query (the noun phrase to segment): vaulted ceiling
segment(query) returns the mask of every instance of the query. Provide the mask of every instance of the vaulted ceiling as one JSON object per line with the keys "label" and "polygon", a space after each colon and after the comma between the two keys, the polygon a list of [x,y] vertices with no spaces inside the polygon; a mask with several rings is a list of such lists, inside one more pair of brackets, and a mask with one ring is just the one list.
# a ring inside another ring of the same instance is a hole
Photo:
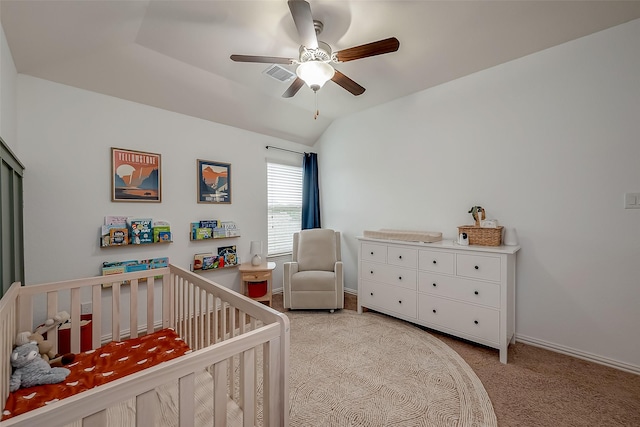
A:
{"label": "vaulted ceiling", "polygon": [[[137,0],[66,0],[0,0],[0,18],[18,72],[64,84],[312,146],[333,120],[607,28],[640,18],[640,1],[352,1],[309,0],[313,18],[323,22],[324,28],[318,39],[327,43],[336,51],[395,36],[401,43],[397,52],[336,64],[335,68],[365,88],[363,95],[355,96],[331,81],[315,94],[305,86],[292,98],[281,97],[292,82],[281,82],[264,73],[270,64],[232,62],[229,55],[238,54],[298,58],[300,39],[286,0],[239,1]],[[284,65],[294,73],[296,65]],[[316,103],[321,114],[315,120]]]}

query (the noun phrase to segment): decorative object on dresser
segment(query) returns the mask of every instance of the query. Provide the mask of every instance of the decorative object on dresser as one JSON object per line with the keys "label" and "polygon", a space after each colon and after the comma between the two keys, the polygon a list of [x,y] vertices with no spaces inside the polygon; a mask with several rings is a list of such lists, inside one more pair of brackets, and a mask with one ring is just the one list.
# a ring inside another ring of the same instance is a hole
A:
{"label": "decorative object on dresser", "polygon": [[254,266],[258,266],[263,263],[262,262],[262,242],[260,241],[251,241],[250,245],[251,263]]}
{"label": "decorative object on dresser", "polygon": [[469,211],[472,215],[476,225],[463,225],[458,227],[458,236],[464,233],[466,233],[468,237],[468,244],[471,245],[494,246],[499,246],[501,245],[503,226],[497,226],[497,220],[488,220],[486,224],[482,226],[486,216],[484,208],[480,206],[473,206]]}
{"label": "decorative object on dresser", "polygon": [[358,263],[358,313],[365,307],[500,350],[500,362],[507,363],[507,348],[510,342],[515,342],[515,312],[516,256],[519,246],[476,247],[459,245],[449,240],[435,243],[393,242],[360,237]]}
{"label": "decorative object on dresser", "polygon": [[340,232],[329,229],[321,229],[317,228],[303,230],[294,234],[293,239],[292,262],[284,262],[283,285],[283,307],[290,309],[327,309],[331,311],[344,308],[344,279],[343,264],[341,258],[341,247]]}

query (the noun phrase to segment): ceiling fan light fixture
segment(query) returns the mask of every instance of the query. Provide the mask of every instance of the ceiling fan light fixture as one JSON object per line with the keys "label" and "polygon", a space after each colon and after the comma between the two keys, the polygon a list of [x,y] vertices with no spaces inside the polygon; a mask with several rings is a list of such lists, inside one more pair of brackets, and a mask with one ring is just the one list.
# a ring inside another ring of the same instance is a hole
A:
{"label": "ceiling fan light fixture", "polygon": [[329,80],[334,76],[335,71],[332,66],[325,62],[316,60],[314,61],[309,61],[302,63],[297,67],[296,72],[297,76],[301,79],[314,91],[318,90]]}

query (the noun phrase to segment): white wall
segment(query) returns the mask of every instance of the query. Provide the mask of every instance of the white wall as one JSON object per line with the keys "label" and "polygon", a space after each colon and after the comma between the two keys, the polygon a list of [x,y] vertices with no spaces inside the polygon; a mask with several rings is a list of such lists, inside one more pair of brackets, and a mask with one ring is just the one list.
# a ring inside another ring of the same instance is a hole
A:
{"label": "white wall", "polygon": [[0,135],[15,154],[19,157],[17,142],[16,113],[16,88],[17,72],[15,66],[2,26],[0,24]]}
{"label": "white wall", "polygon": [[528,341],[615,364],[640,371],[640,210],[623,210],[623,193],[640,191],[640,19],[630,23],[475,74],[335,122],[318,143],[324,226],[342,230],[347,287],[357,288],[357,238],[365,229],[396,228],[441,231],[448,239],[456,236],[458,225],[471,223],[470,206],[482,205],[490,218],[497,218],[502,225],[516,227],[522,247],[517,259],[517,336]]}
{"label": "white wall", "polygon": [[[30,284],[99,275],[102,262],[168,256],[172,263],[189,268],[195,253],[211,251],[218,247],[235,244],[242,259],[249,260],[249,244],[251,240],[267,241],[266,158],[289,158],[290,154],[264,148],[267,144],[300,151],[300,145],[226,126],[19,74],[18,81],[18,125],[22,150],[21,160],[25,165],[25,231],[26,283]],[[162,163],[162,203],[110,202],[110,146],[159,153]],[[174,243],[167,245],[153,245],[99,248],[100,227],[106,215],[144,216],[171,221]],[[196,199],[196,159],[226,162],[231,164],[231,204],[197,204]],[[242,238],[194,242],[189,241],[190,222],[202,219],[234,220],[241,230]],[[240,282],[237,268],[201,273],[208,278],[238,291]]]}

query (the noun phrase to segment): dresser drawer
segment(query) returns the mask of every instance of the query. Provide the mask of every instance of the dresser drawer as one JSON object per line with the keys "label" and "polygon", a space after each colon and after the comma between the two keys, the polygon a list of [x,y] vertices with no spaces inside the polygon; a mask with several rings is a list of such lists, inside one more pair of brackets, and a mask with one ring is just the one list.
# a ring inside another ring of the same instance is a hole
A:
{"label": "dresser drawer", "polygon": [[396,247],[391,246],[387,248],[387,263],[408,268],[417,268],[417,250],[408,248]]}
{"label": "dresser drawer", "polygon": [[361,279],[379,282],[414,290],[417,290],[417,274],[416,270],[411,270],[384,264],[377,264],[366,262],[361,262]]}
{"label": "dresser drawer", "polygon": [[362,296],[359,292],[358,298],[362,300],[362,306],[387,310],[415,319],[417,310],[416,299],[416,291],[363,280],[362,282]]}
{"label": "dresser drawer", "polygon": [[372,244],[368,243],[362,243],[361,250],[361,259],[365,261],[369,261],[381,263],[387,263],[387,247],[383,245]]}
{"label": "dresser drawer", "polygon": [[422,271],[419,272],[418,287],[419,292],[432,294],[437,296],[446,297],[488,306],[496,308],[500,308],[500,284],[494,283],[476,281],[450,276],[439,275]]}
{"label": "dresser drawer", "polygon": [[436,251],[420,250],[419,253],[419,269],[444,274],[454,274],[454,253]]}
{"label": "dresser drawer", "polygon": [[489,308],[472,305],[424,294],[418,294],[418,318],[420,321],[439,326],[463,333],[476,338],[494,343],[499,343],[500,329],[499,323],[500,315],[500,311]]}
{"label": "dresser drawer", "polygon": [[462,254],[456,254],[456,274],[460,276],[486,280],[495,281],[500,281],[501,262],[500,257]]}

